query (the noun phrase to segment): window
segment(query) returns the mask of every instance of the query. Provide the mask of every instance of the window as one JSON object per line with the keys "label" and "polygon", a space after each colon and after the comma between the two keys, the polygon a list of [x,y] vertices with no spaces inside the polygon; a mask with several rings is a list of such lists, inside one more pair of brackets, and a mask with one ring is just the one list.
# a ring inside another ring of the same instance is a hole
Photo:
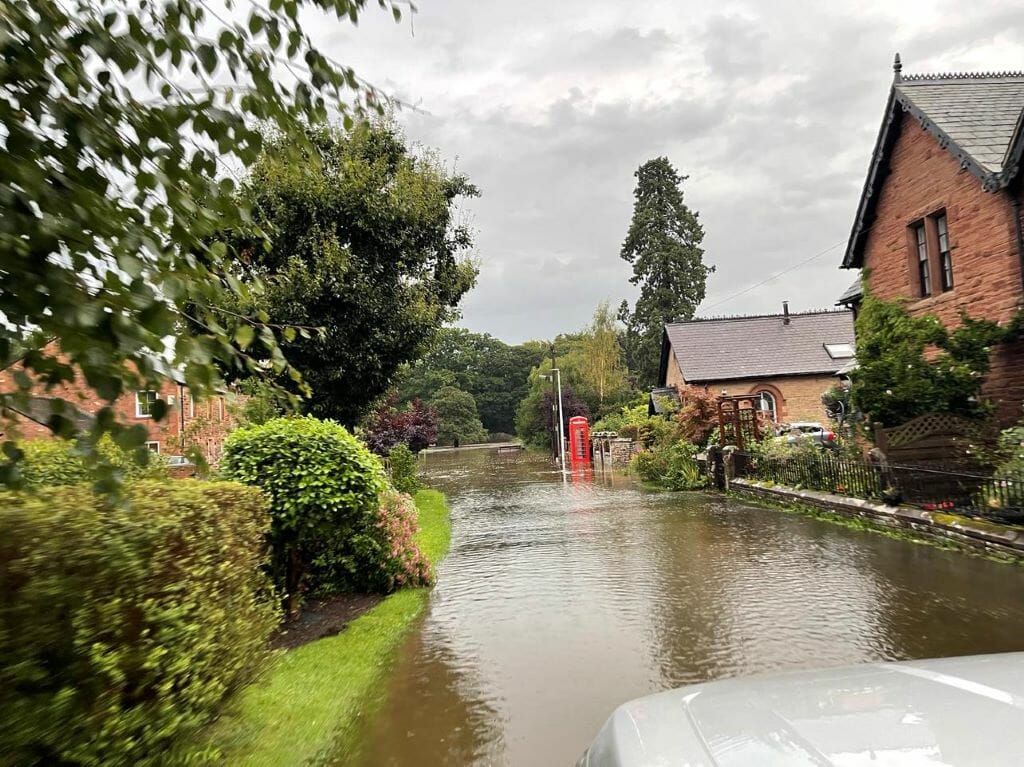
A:
{"label": "window", "polygon": [[943,213],[935,218],[936,223],[938,240],[938,246],[940,258],[941,278],[941,288],[944,292],[952,289],[953,285],[951,250],[949,240],[947,216]]}
{"label": "window", "polygon": [[194,420],[195,416],[195,399],[191,392],[189,392],[189,418]]}
{"label": "window", "polygon": [[158,397],[157,392],[141,390],[136,392],[136,417],[152,417],[152,407]]}
{"label": "window", "polygon": [[852,344],[848,343],[831,343],[823,345],[831,359],[847,359],[854,357],[854,349]]}
{"label": "window", "polygon": [[926,297],[931,295],[930,279],[930,272],[925,224],[922,222],[913,227],[916,246],[916,253],[918,269],[919,290],[921,297]]}
{"label": "window", "polygon": [[147,441],[145,444],[147,449],[155,453],[160,454],[160,443],[157,441]]}
{"label": "window", "polygon": [[757,407],[769,417],[773,423],[777,420],[776,402],[774,396],[769,391],[762,391],[757,393],[758,399]]}

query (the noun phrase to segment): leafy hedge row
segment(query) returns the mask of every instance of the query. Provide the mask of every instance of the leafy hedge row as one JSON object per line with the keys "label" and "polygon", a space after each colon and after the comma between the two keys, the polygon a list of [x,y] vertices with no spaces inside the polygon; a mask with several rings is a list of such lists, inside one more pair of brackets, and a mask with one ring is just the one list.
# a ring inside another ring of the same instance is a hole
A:
{"label": "leafy hedge row", "polygon": [[153,765],[168,763],[175,748],[213,717],[225,696],[251,678],[265,659],[267,637],[278,622],[276,601],[262,567],[269,520],[264,499],[258,491],[232,484],[188,481],[176,483],[140,482],[127,485],[125,505],[109,505],[83,485],[43,489],[31,494],[0,493],[0,755],[10,764]]}
{"label": "leafy hedge row", "polygon": [[[25,441],[19,445],[23,455],[19,464],[19,470],[27,486],[34,487],[70,485],[89,482],[95,479],[95,472],[72,442],[57,438]],[[169,477],[169,472],[165,459],[144,449],[139,457],[117,446],[108,436],[98,443],[96,452],[101,461],[108,464],[124,479],[165,479]],[[145,460],[144,465],[137,458]]]}

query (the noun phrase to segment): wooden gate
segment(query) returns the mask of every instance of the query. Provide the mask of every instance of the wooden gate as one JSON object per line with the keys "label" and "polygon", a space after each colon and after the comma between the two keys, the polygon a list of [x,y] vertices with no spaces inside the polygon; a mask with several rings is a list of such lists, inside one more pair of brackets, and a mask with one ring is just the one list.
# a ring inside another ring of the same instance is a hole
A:
{"label": "wooden gate", "polygon": [[720,444],[724,446],[728,444],[736,445],[740,451],[746,451],[747,445],[759,442],[761,438],[760,413],[756,406],[760,395],[722,395],[717,400],[717,410]]}

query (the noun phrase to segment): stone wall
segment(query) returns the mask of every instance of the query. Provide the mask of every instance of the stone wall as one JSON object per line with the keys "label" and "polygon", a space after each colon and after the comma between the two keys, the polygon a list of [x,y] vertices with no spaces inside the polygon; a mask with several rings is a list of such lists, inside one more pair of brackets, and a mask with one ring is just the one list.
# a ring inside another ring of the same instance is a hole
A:
{"label": "stone wall", "polygon": [[752,480],[732,479],[729,483],[729,491],[774,503],[802,505],[853,518],[861,518],[886,527],[910,530],[938,541],[951,543],[959,548],[997,556],[1003,559],[1024,562],[1024,531],[1014,528],[961,517],[946,513],[925,511],[906,507],[887,507],[866,500],[811,490],[798,490],[777,486],[762,486]]}

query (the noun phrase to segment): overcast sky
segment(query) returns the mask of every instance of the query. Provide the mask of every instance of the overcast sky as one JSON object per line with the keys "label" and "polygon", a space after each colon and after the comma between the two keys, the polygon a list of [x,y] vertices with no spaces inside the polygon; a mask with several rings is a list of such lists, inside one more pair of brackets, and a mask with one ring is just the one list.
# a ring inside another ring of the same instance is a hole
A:
{"label": "overcast sky", "polygon": [[[358,27],[322,24],[315,35],[328,53],[416,109],[398,113],[410,139],[432,147],[480,187],[483,196],[465,206],[464,214],[476,232],[479,283],[463,302],[463,325],[513,343],[582,328],[600,300],[634,299],[630,267],[618,255],[630,221],[636,167],[663,154],[689,179],[683,185],[686,204],[698,211],[705,230],[705,262],[715,266],[699,316],[777,311],[785,298],[795,310],[830,307],[856,275],[838,269],[891,81],[893,52],[902,53],[904,73],[1024,68],[1024,14],[1015,0],[959,2],[789,1],[715,2],[588,0],[417,0],[418,13],[398,24],[376,7],[367,9]],[[829,252],[759,287],[752,286],[829,248]]]}

